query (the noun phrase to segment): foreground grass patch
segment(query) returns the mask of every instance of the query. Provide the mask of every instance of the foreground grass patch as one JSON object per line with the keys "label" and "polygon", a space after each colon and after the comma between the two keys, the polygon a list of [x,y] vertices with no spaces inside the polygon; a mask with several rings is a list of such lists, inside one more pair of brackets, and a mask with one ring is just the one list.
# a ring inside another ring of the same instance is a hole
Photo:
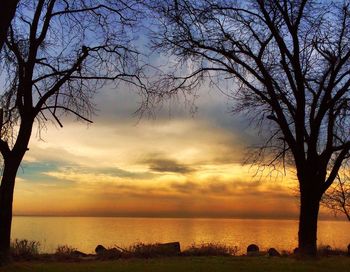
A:
{"label": "foreground grass patch", "polygon": [[343,272],[350,271],[350,257],[331,257],[313,261],[311,260],[306,261],[296,260],[292,258],[245,257],[177,257],[175,258],[143,259],[131,259],[112,261],[71,262],[49,262],[45,263],[41,262],[18,262],[5,267],[0,268],[0,272],[67,272],[126,272],[130,271],[135,272],[159,272],[163,271],[170,272],[186,271],[191,272],[208,271],[212,272],[231,271],[249,272],[264,271],[281,271],[288,272],[297,271],[318,272],[341,271]]}

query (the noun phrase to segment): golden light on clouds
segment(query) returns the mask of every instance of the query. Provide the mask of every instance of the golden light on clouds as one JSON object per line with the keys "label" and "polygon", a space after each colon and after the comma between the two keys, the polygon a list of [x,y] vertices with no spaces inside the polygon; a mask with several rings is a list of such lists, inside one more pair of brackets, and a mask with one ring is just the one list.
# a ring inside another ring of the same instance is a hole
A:
{"label": "golden light on clouds", "polygon": [[232,132],[213,126],[207,122],[193,118],[187,120],[169,119],[158,122],[146,120],[136,125],[128,122],[112,126],[98,123],[88,127],[70,121],[62,130],[52,127],[43,135],[44,141],[33,139],[17,184],[14,210],[16,214],[57,215],[141,216],[170,216],[251,217],[294,217],[297,213],[297,202],[289,187],[296,185],[286,176],[283,183],[274,180],[266,181],[266,177],[253,177],[254,171],[249,165],[241,166],[244,146]]}
{"label": "golden light on clouds", "polygon": [[[292,171],[287,172],[288,176],[280,175],[256,175],[256,169],[250,165],[242,165],[246,147],[255,136],[245,132],[247,126],[234,120],[222,106],[222,102],[207,97],[198,103],[206,109],[193,117],[180,113],[170,117],[166,114],[155,120],[143,119],[139,122],[129,114],[125,114],[126,106],[122,99],[114,105],[112,97],[119,97],[110,91],[99,97],[99,104],[104,106],[95,123],[89,126],[69,120],[65,121],[63,129],[50,126],[41,133],[43,141],[33,136],[17,180],[14,204],[14,213],[18,215],[47,215],[116,216],[206,217],[277,218],[296,218],[298,214],[298,201],[296,195],[296,182]],[[129,105],[133,110],[135,105]]]}

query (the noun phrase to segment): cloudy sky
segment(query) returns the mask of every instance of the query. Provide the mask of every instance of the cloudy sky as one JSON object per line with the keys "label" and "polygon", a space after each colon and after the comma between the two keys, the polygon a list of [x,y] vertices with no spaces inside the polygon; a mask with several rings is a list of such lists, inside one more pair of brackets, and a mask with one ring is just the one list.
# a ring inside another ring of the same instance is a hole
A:
{"label": "cloudy sky", "polygon": [[196,101],[197,111],[194,116],[181,100],[170,102],[157,111],[154,118],[138,118],[133,113],[137,109],[140,98],[128,88],[117,88],[107,87],[100,91],[95,100],[98,110],[92,125],[88,125],[68,119],[63,122],[63,129],[49,124],[46,129],[34,131],[30,146],[18,175],[13,212],[17,215],[54,215],[117,216],[206,217],[277,218],[296,218],[298,214],[298,202],[295,191],[295,180],[292,172],[286,176],[253,176],[257,172],[249,165],[242,165],[246,148],[256,137],[244,117],[236,117],[230,114],[230,100],[204,85],[199,92],[200,96]]}
{"label": "cloudy sky", "polygon": [[[154,118],[141,117],[134,114],[140,104],[140,97],[129,88],[121,85],[117,88],[108,86],[98,92],[95,98],[97,113],[93,118],[94,123],[90,125],[68,118],[63,120],[63,128],[51,123],[41,130],[34,129],[29,148],[18,174],[14,202],[14,215],[142,216],[179,217],[288,218],[298,218],[298,205],[297,188],[293,172],[288,172],[286,176],[275,173],[268,175],[255,175],[257,169],[248,164],[241,165],[246,158],[246,148],[259,139],[255,130],[249,126],[249,121],[242,116],[236,116],[231,113],[232,101],[210,86],[204,84],[198,92],[199,97],[195,101],[197,111],[193,114],[192,109],[182,99],[169,101],[155,111]],[[329,213],[322,211],[322,217],[334,218]],[[152,61],[157,64],[159,56],[155,56]]]}

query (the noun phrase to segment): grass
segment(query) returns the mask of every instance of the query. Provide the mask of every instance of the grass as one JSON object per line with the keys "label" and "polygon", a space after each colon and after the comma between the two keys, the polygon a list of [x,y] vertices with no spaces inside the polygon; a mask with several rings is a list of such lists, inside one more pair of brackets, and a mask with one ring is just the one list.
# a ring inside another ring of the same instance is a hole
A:
{"label": "grass", "polygon": [[111,248],[101,255],[91,255],[81,258],[81,253],[74,248],[66,245],[59,246],[54,254],[38,254],[39,250],[40,244],[34,241],[22,240],[14,240],[11,247],[12,255],[14,262],[6,266],[0,268],[0,272],[73,272],[126,272],[130,271],[135,272],[158,272],[163,271],[170,272],[174,271],[203,272],[208,271],[212,272],[239,271],[245,272],[256,271],[284,271],[288,272],[297,271],[314,272],[331,271],[350,272],[350,257],[346,255],[345,251],[325,246],[319,248],[320,258],[316,260],[299,260],[289,254],[282,254],[281,258],[272,257],[267,257],[266,252],[256,257],[236,256],[238,248],[213,243],[194,245],[182,251],[178,257],[165,257],[170,255],[156,244],[149,244],[139,243],[132,246],[127,249],[115,248]]}
{"label": "grass", "polygon": [[124,254],[126,253],[125,257],[149,258],[155,257],[166,256],[171,256],[173,253],[168,250],[165,250],[159,247],[159,244],[155,243],[153,244],[137,243],[133,245],[127,250],[126,250]]}
{"label": "grass", "polygon": [[68,245],[60,245],[56,248],[55,255],[62,256],[68,256],[72,254],[73,254],[73,252],[77,250],[77,249]]}
{"label": "grass", "polygon": [[181,255],[186,256],[233,256],[237,255],[238,251],[238,247],[230,247],[222,244],[216,243],[204,243],[198,245],[194,244],[188,248],[183,251],[182,251]]}
{"label": "grass", "polygon": [[51,256],[58,260],[63,261],[61,260],[66,260],[71,259],[74,255],[74,253],[77,249],[73,247],[66,245],[59,245],[56,249],[56,250],[53,256]]}
{"label": "grass", "polygon": [[11,242],[11,246],[10,250],[11,250],[12,257],[16,259],[24,259],[28,260],[32,259],[38,255],[39,251],[40,243],[36,241],[31,241],[24,239],[22,240],[16,239]]}
{"label": "grass", "polygon": [[350,271],[350,257],[341,256],[322,258],[318,260],[297,260],[293,258],[244,257],[179,257],[151,259],[122,259],[114,261],[96,261],[74,262],[17,262],[5,267],[0,268],[0,272],[72,272],[126,272],[130,271],[135,272],[176,272],[180,271],[193,272],[219,272],[231,271],[250,272],[269,271],[273,272],[277,271],[292,272],[296,271],[319,272],[339,271],[344,272]]}

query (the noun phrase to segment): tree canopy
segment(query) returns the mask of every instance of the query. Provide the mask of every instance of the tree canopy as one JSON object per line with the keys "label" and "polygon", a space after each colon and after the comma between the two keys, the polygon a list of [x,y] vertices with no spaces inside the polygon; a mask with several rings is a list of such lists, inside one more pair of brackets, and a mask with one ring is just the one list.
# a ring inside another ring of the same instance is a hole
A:
{"label": "tree canopy", "polygon": [[91,116],[94,112],[93,95],[109,81],[116,83],[123,81],[135,85],[137,90],[144,91],[144,86],[141,81],[142,71],[137,52],[133,43],[133,28],[140,16],[139,1],[87,0],[68,1],[64,0],[21,0],[18,5],[15,16],[8,30],[4,46],[0,54],[2,92],[0,98],[0,152],[3,158],[3,169],[0,190],[0,261],[8,257],[10,242],[13,194],[17,170],[27,150],[35,121],[38,125],[39,129],[49,121],[53,121],[62,126],[62,117],[67,114],[71,114],[84,121],[91,122]]}
{"label": "tree canopy", "polygon": [[165,1],[149,0],[148,4],[158,20],[159,28],[154,31],[153,44],[155,49],[175,57],[180,64],[175,72],[164,75],[154,86],[164,96],[170,96],[182,91],[190,92],[201,84],[205,78],[209,78],[218,85],[223,81],[229,82],[227,92],[236,99],[235,111],[251,114],[258,123],[268,128],[268,137],[265,147],[269,148],[270,166],[279,161],[285,162],[285,158],[290,158],[296,170],[300,188],[301,198],[299,237],[299,246],[302,253],[314,255],[316,251],[317,218],[321,196],[334,181],[343,161],[349,156],[350,146],[349,122],[350,50],[350,11],[348,1],[331,3],[327,1],[301,0],[267,1],[185,0]]}

